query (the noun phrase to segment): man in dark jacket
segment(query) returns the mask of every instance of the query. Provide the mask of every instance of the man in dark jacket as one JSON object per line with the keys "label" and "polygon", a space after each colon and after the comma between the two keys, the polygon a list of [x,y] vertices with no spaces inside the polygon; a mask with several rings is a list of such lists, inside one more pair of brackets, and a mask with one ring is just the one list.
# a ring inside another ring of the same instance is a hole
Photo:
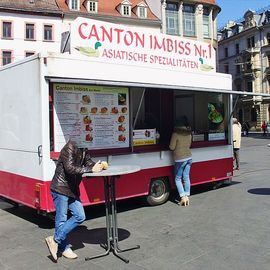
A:
{"label": "man in dark jacket", "polygon": [[[45,240],[51,254],[56,262],[57,260],[57,252],[60,251],[64,257],[71,259],[77,258],[77,256],[70,248],[66,241],[67,236],[71,231],[85,220],[85,214],[84,209],[80,201],[80,195],[79,186],[82,179],[82,174],[88,172],[98,172],[102,170],[104,166],[100,161],[96,163],[91,159],[89,154],[85,151],[88,149],[81,149],[77,147],[76,143],[72,141],[68,141],[61,151],[57,164],[54,176],[51,183],[51,194],[53,199],[56,212],[55,219],[55,231],[54,236],[48,236]],[[68,209],[71,213],[71,217],[67,220]]]}

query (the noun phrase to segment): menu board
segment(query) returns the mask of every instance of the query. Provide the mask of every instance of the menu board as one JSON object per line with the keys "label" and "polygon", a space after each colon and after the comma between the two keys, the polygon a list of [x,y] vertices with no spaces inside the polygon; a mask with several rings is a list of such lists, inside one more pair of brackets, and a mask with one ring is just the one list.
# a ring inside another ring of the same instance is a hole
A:
{"label": "menu board", "polygon": [[69,139],[76,141],[79,147],[91,149],[99,149],[120,148],[129,147],[129,103],[128,88],[122,87],[96,86],[68,84],[54,84],[53,87],[54,98],[53,96],[54,106],[54,135],[55,151],[59,152]]}

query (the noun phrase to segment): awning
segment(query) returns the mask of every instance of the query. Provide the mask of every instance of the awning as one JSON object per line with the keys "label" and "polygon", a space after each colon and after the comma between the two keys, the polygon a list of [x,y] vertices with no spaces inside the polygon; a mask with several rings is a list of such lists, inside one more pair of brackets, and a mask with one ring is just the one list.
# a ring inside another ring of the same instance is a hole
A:
{"label": "awning", "polygon": [[165,84],[142,83],[136,82],[111,81],[103,80],[80,79],[71,78],[67,78],[51,77],[47,76],[46,79],[51,82],[54,83],[61,83],[84,84],[98,85],[115,86],[137,87],[146,88],[153,88],[168,89],[181,90],[190,91],[209,92],[227,94],[249,96],[259,96],[266,97],[270,98],[270,94],[262,93],[257,93],[241,91],[237,91],[221,90],[217,88],[210,88],[194,87],[190,87],[178,85],[179,86],[167,84]]}

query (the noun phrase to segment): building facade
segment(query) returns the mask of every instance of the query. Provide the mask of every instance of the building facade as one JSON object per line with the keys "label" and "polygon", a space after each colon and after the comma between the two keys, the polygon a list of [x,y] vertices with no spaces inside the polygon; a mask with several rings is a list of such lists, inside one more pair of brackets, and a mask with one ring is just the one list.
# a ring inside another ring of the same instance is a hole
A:
{"label": "building facade", "polygon": [[180,36],[187,38],[201,41],[211,43],[216,49],[217,45],[217,16],[221,9],[216,5],[216,0],[202,0],[198,1],[192,0],[163,0],[159,1],[153,0],[147,0],[150,6],[157,16],[161,19],[162,23],[162,32],[168,34]]}
{"label": "building facade", "polygon": [[60,45],[60,36],[62,21],[62,14],[54,0],[40,1],[6,1],[0,0],[0,66],[22,59],[25,57],[30,56],[45,48],[49,51],[59,51]]}
{"label": "building facade", "polygon": [[0,0],[0,66],[19,60],[32,55],[41,51],[54,52],[60,52],[61,44],[61,34],[66,31],[70,31],[70,25],[73,20],[80,16],[116,23],[124,25],[148,28],[152,31],[160,32],[161,24],[160,20],[150,9],[146,1],[142,0],[124,0],[122,1],[116,0],[28,0],[14,1]]}
{"label": "building facade", "polygon": [[[244,19],[237,22],[231,21],[219,32],[218,58],[219,60],[219,71],[231,74],[233,81],[233,90],[257,93],[270,93],[270,10],[266,9],[260,12],[256,12],[249,10],[244,14]],[[269,107],[269,100],[260,96],[247,97],[249,96],[240,96],[235,102],[235,116],[243,123],[248,122],[251,128],[256,129],[260,129],[262,122],[270,120]]]}

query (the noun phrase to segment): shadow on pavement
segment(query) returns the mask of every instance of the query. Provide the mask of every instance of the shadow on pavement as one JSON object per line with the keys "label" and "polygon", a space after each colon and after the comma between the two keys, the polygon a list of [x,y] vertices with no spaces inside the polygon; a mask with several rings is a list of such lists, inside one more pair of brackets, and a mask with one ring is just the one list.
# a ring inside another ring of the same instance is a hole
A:
{"label": "shadow on pavement", "polygon": [[[36,210],[29,207],[20,205],[16,206],[3,202],[4,207],[0,208],[9,213],[18,217],[34,224],[43,229],[50,229],[54,228],[54,213],[44,214],[46,215],[39,214]],[[145,207],[150,207],[146,202],[145,197],[137,197],[139,198],[134,198],[117,201],[117,211],[118,213],[140,208]],[[85,207],[86,220],[89,220],[105,216],[105,204],[102,204],[90,206]]]}
{"label": "shadow on pavement", "polygon": [[[241,184],[242,182],[237,181],[233,181],[227,182],[226,180],[224,181],[219,181],[213,182],[197,185],[191,187],[191,196],[194,195],[206,192],[213,191],[216,189],[224,188],[228,187],[232,185]],[[175,192],[177,191],[173,192],[171,197],[170,200],[170,201],[175,203],[179,201],[179,196],[177,192]]]}
{"label": "shadow on pavement", "polygon": [[36,210],[28,207],[26,206],[18,206],[20,207],[15,207],[3,209],[5,211],[20,218],[37,225],[39,227],[43,229],[49,229],[54,228],[54,222],[49,216],[45,216],[38,214]]}
{"label": "shadow on pavement", "polygon": [[[73,232],[72,231],[68,237],[68,242],[72,245],[73,249],[80,249],[85,247],[84,244],[88,244],[105,245],[107,244],[107,230],[105,227],[103,228],[88,229],[85,225],[77,227]],[[118,228],[118,238],[119,242],[130,237],[130,232],[127,230],[120,228]]]}
{"label": "shadow on pavement", "polygon": [[[5,204],[5,207],[2,209],[7,212],[25,220],[34,224],[43,229],[50,229],[54,228],[54,213],[49,214],[45,216],[37,213],[37,210],[30,208],[26,206],[21,206],[15,207],[12,205]],[[145,197],[136,197],[138,198],[133,198],[122,200],[117,201],[117,212],[119,213],[133,210],[138,208],[153,207],[147,204]],[[232,181],[230,184],[222,183],[222,181],[217,182],[213,182],[200,185],[192,186],[191,189],[191,196],[199,193],[208,192],[213,190],[217,188],[225,188],[228,186],[238,184],[242,182]],[[86,220],[89,220],[101,217],[105,217],[105,206],[106,205],[102,204],[85,207]],[[178,193],[174,190],[170,196],[169,201],[174,202],[179,198]],[[127,233],[124,229],[118,229],[122,232],[123,238]],[[270,195],[270,188],[268,192],[260,195]],[[98,234],[103,233],[102,229],[98,229],[102,231],[94,231],[98,233]],[[98,239],[101,239],[99,235]],[[257,190],[262,190],[261,188]],[[253,194],[258,194],[257,192]],[[88,240],[91,241],[91,239]]]}
{"label": "shadow on pavement", "polygon": [[248,190],[248,194],[249,193],[257,195],[270,195],[270,188],[256,188]]}

